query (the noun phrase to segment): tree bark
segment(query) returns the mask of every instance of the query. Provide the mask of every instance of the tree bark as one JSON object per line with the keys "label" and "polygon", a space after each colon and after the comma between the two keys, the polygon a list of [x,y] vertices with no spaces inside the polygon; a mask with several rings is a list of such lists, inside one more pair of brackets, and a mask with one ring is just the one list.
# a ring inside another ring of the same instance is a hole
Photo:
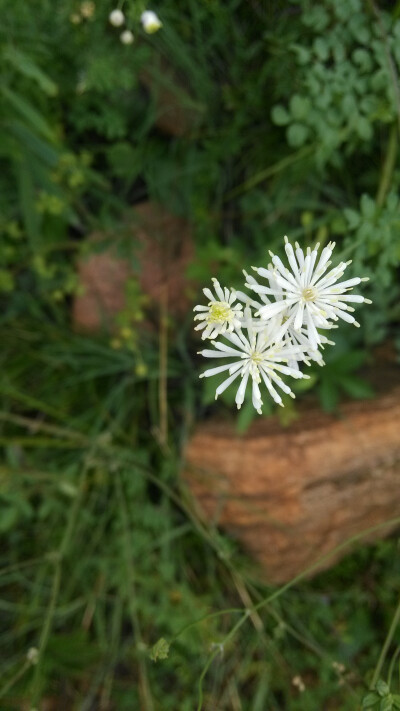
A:
{"label": "tree bark", "polygon": [[[187,446],[184,478],[208,521],[221,526],[236,537],[261,565],[267,580],[274,583],[285,582],[306,569],[349,538],[371,527],[400,515],[400,384],[389,392],[382,393],[373,400],[352,402],[343,405],[339,417],[323,413],[315,406],[301,405],[298,419],[284,429],[276,418],[261,419],[254,423],[244,436],[238,436],[230,424],[215,421],[199,425]],[[370,541],[387,535],[395,526],[389,526],[367,535],[363,541]],[[334,554],[317,569],[328,567],[343,555],[344,551]]]}

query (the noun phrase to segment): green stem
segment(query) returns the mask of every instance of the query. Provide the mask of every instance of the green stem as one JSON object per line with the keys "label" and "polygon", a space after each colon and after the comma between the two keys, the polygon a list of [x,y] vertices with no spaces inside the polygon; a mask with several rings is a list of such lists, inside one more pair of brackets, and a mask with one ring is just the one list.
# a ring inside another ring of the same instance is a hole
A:
{"label": "green stem", "polygon": [[[131,536],[130,525],[126,503],[123,493],[121,480],[119,473],[115,477],[117,496],[123,529],[123,551],[125,559],[126,573],[126,595],[131,622],[136,641],[136,647],[138,651],[143,647],[143,640],[140,621],[137,612],[135,604],[135,592],[136,590],[133,552],[131,544]],[[140,655],[138,661],[140,677],[140,693],[142,697],[143,707],[148,711],[154,711],[154,703],[150,687],[146,662]]]}
{"label": "green stem", "polygon": [[243,183],[232,190],[225,196],[225,200],[230,200],[247,191],[254,187],[268,178],[276,174],[300,160],[309,156],[314,152],[315,148],[314,146],[306,146],[293,154],[293,153],[274,164],[254,175]]}
{"label": "green stem", "polygon": [[[202,671],[201,675],[199,679],[199,699],[197,709],[197,711],[201,711],[203,702],[203,682],[212,662],[215,658],[220,652],[219,645],[218,648],[213,651],[208,660]],[[235,634],[236,632],[242,625],[251,614],[251,610],[246,610],[244,614],[240,620],[236,624],[224,639],[221,645],[222,651],[225,646]]]}
{"label": "green stem", "polygon": [[397,126],[394,122],[391,126],[386,153],[379,184],[376,200],[377,205],[380,209],[385,201],[388,192],[390,188],[393,174],[396,162],[398,145],[398,130]]}
{"label": "green stem", "polygon": [[395,664],[400,654],[400,646],[398,646],[395,652],[392,657],[389,668],[387,680],[387,683],[390,689],[391,686],[393,673]]}
{"label": "green stem", "polygon": [[31,689],[31,706],[36,707],[40,692],[40,676],[42,663],[45,650],[47,646],[52,627],[60,590],[62,573],[62,563],[70,542],[82,500],[86,478],[86,466],[84,466],[81,477],[79,492],[70,511],[66,527],[60,545],[53,558],[54,564],[54,571],[52,584],[50,601],[40,638],[38,650],[39,652],[39,657],[32,680]]}
{"label": "green stem", "polygon": [[4,686],[0,692],[0,699],[4,697],[8,692],[26,672],[30,668],[31,664],[27,659],[24,664]]}
{"label": "green stem", "polygon": [[[330,559],[332,556],[373,532],[385,527],[398,525],[400,522],[400,516],[368,528],[360,533],[356,534],[321,557],[314,563],[284,585],[276,590],[271,594],[249,609],[245,609],[242,616],[222,643],[223,644],[230,640],[252,612],[257,611],[269,604],[305,578],[312,572],[320,567],[322,563]],[[379,660],[375,672],[374,677],[379,673],[395,630],[400,618],[400,601],[394,617]],[[212,660],[215,656],[214,651],[202,673],[201,678],[201,685]],[[200,705],[197,710],[200,711],[201,707]],[[225,614],[222,610],[220,614]],[[212,616],[216,616],[215,612]]]}
{"label": "green stem", "polygon": [[389,647],[391,643],[398,624],[400,620],[400,597],[399,601],[383,646],[377,663],[374,672],[371,682],[370,687],[371,690],[374,690],[377,682],[380,676],[382,669]]}

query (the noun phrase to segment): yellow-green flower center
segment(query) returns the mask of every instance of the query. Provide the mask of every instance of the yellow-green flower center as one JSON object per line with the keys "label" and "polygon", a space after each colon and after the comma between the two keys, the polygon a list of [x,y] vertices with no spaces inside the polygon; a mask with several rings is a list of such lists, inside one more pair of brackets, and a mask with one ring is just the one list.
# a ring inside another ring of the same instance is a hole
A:
{"label": "yellow-green flower center", "polygon": [[253,363],[257,364],[256,365],[260,364],[263,360],[263,355],[255,351],[252,354],[250,357]]}
{"label": "yellow-green flower center", "polygon": [[226,302],[213,302],[210,307],[209,312],[207,318],[208,323],[212,323],[221,324],[232,319],[232,311],[230,305]]}
{"label": "yellow-green flower center", "polygon": [[307,287],[302,290],[302,296],[305,301],[311,301],[315,299],[316,297],[316,293],[314,289],[310,287]]}

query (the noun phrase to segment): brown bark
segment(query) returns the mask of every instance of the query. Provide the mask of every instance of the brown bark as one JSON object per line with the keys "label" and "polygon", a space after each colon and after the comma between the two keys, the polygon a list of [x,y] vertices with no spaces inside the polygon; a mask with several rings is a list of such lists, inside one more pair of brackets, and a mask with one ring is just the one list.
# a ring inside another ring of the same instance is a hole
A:
{"label": "brown bark", "polygon": [[[373,400],[346,403],[341,409],[340,417],[324,414],[316,407],[301,406],[299,419],[284,429],[276,418],[261,419],[254,423],[244,437],[236,435],[232,426],[218,422],[199,425],[187,447],[184,477],[208,520],[224,528],[236,537],[261,565],[269,582],[283,582],[289,580],[346,540],[370,527],[400,515],[400,384],[387,393],[381,394]],[[393,528],[387,527],[366,536],[364,541],[386,536]],[[320,568],[329,566],[342,556],[342,552],[333,555]]]}

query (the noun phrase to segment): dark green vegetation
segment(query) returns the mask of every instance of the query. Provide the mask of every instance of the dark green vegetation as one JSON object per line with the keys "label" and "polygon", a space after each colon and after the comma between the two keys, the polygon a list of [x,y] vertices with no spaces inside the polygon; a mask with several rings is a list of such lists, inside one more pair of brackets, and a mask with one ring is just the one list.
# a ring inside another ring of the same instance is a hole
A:
{"label": "dark green vegetation", "polygon": [[[121,349],[111,348],[109,336],[75,336],[70,327],[70,301],[77,288],[75,258],[88,248],[82,238],[95,228],[117,228],[127,207],[149,197],[191,222],[197,251],[189,275],[204,284],[214,275],[231,286],[241,285],[241,268],[265,261],[267,248],[278,249],[284,233],[306,245],[336,239],[339,258],[353,258],[356,274],[370,276],[371,307],[359,310],[360,330],[342,327],[337,349],[328,354],[328,367],[312,377],[324,408],[333,409],[342,393],[355,397],[371,397],[369,385],[353,373],[372,357],[372,346],[398,336],[400,236],[398,145],[400,42],[400,4],[338,0],[270,2],[227,0],[166,0],[157,8],[165,27],[150,38],[142,34],[133,2],[130,15],[137,42],[125,48],[106,20],[113,3],[97,0],[92,18],[79,15],[84,3],[56,0],[1,2],[0,53],[0,209],[1,373],[0,565],[1,665],[0,708],[107,710],[214,711],[319,711],[359,709],[375,670],[399,693],[399,634],[396,629],[381,669],[378,659],[395,610],[400,584],[400,563],[396,539],[358,551],[330,572],[281,593],[260,583],[258,573],[231,540],[200,522],[178,481],[182,445],[194,419],[208,413],[211,398],[198,384],[190,313],[184,322],[168,321],[169,354],[160,376],[158,335],[137,326],[138,290],[133,287],[130,299],[132,336]],[[182,137],[167,137],[157,126],[157,97],[138,81],[145,70],[157,88],[164,83],[188,118]],[[388,711],[398,703],[382,682],[363,707]],[[159,381],[167,381],[169,434],[167,446],[160,436]],[[273,594],[274,598],[244,619],[242,613]],[[39,662],[32,665],[26,656],[31,646],[39,649]],[[250,413],[244,407],[239,426],[247,425]],[[121,229],[120,250],[127,249]],[[217,407],[229,414],[228,402]]]}

